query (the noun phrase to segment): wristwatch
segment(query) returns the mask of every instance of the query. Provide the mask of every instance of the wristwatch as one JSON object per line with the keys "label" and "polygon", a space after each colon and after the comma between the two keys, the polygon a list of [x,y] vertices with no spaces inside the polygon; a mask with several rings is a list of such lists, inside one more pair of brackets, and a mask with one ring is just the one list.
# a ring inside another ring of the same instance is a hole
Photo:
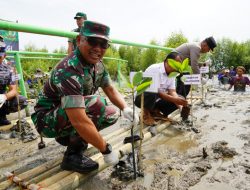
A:
{"label": "wristwatch", "polygon": [[103,153],[102,151],[102,154],[110,154],[112,151],[112,146],[108,143],[106,143],[106,149]]}

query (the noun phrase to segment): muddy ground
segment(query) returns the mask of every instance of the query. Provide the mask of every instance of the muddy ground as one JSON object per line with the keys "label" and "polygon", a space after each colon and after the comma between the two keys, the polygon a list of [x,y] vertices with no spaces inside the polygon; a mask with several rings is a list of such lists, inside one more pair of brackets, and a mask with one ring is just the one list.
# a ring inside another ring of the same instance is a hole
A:
{"label": "muddy ground", "polygon": [[[144,177],[139,177],[135,180],[126,180],[122,176],[118,176],[114,173],[115,169],[112,167],[107,168],[84,183],[78,189],[106,190],[110,189],[117,190],[128,190],[132,189],[149,190],[183,190],[187,189],[192,190],[250,190],[250,184],[250,93],[249,86],[246,93],[235,93],[232,91],[226,91],[215,83],[211,83],[206,94],[203,102],[193,106],[193,117],[189,118],[194,122],[190,124],[177,123],[173,124],[159,134],[143,144],[142,148],[143,154],[142,162]],[[18,174],[43,163],[54,159],[63,154],[65,147],[60,146],[54,141],[50,139],[45,139],[46,143],[46,148],[39,150],[37,148],[38,139],[30,142],[24,143],[16,138],[3,138],[7,133],[2,132],[2,136],[0,140],[0,168],[1,180],[3,180],[3,173],[7,171],[14,171]],[[200,91],[195,96],[201,96]],[[121,126],[115,126],[112,128],[118,128]],[[110,133],[107,130],[102,133]]]}

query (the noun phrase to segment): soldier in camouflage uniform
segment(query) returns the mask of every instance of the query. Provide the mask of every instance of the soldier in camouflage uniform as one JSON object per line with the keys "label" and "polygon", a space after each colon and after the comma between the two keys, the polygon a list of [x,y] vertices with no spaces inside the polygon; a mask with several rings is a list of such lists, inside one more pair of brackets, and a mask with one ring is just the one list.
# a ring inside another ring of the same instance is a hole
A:
{"label": "soldier in camouflage uniform", "polygon": [[[81,27],[82,27],[85,20],[87,20],[87,16],[86,14],[82,12],[78,12],[74,18],[76,21],[76,25],[77,23],[78,28],[71,30],[74,32],[78,32],[79,34]],[[76,48],[77,47],[76,40],[75,38],[69,38],[68,41],[68,54],[71,54]]]}
{"label": "soldier in camouflage uniform", "polygon": [[[18,102],[16,97],[17,95],[17,86],[15,82],[15,79],[13,79],[13,71],[11,67],[3,62],[6,56],[5,47],[5,43],[1,41],[0,44],[0,126],[6,125],[10,124],[10,122],[6,117],[7,114],[12,113],[18,111]],[[21,109],[25,108],[27,106],[27,102],[25,97],[21,96],[19,96],[19,104]]]}
{"label": "soldier in camouflage uniform", "polygon": [[[103,64],[102,59],[106,50],[109,46],[109,27],[102,24],[90,21],[85,21],[84,26],[81,28],[79,36],[77,38],[78,47],[72,54],[65,58],[52,70],[51,75],[40,94],[32,119],[39,133],[43,136],[53,138],[62,145],[67,146],[61,166],[62,169],[76,171],[82,173],[89,172],[98,168],[98,163],[97,163],[81,153],[87,148],[87,143],[91,144],[101,151],[104,157],[104,161],[110,164],[118,163],[118,157],[117,152],[111,150],[111,146],[103,138],[98,131],[115,123],[118,119],[118,115],[115,108],[107,105],[105,98],[95,95],[98,87],[101,87],[112,103],[122,110],[124,117],[133,122],[133,110],[129,108],[119,92],[111,85],[110,77]],[[138,121],[138,116],[136,115],[135,120]]]}

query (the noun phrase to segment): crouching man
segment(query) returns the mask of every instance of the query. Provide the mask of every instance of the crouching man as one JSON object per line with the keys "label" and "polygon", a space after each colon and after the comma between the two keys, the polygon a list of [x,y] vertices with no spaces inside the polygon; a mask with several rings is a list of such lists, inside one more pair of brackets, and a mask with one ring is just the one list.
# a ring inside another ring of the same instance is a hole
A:
{"label": "crouching man", "polygon": [[[58,143],[67,147],[61,166],[61,169],[75,171],[81,173],[86,173],[98,169],[98,163],[81,153],[87,149],[88,142],[101,151],[104,157],[104,161],[109,164],[114,164],[118,162],[118,156],[116,152],[112,150],[111,145],[106,142],[98,131],[99,131],[113,124],[117,121],[119,115],[114,107],[108,106],[104,98],[94,94],[100,86],[111,102],[116,106],[123,111],[124,117],[132,121],[133,115],[132,109],[128,107],[121,95],[111,84],[110,76],[104,66],[102,59],[110,44],[109,36],[110,28],[103,24],[87,20],[81,28],[79,36],[77,38],[77,47],[75,51],[58,63],[56,67],[52,70],[50,78],[46,82],[39,97],[32,119],[39,133],[44,137],[55,138]],[[138,120],[138,115],[135,119]]]}
{"label": "crouching man", "polygon": [[[187,106],[188,102],[186,101],[184,97],[179,96],[176,92],[175,81],[175,77],[173,77],[169,78],[168,75],[172,72],[178,72],[169,65],[168,61],[169,59],[173,59],[179,62],[183,62],[182,61],[178,52],[172,52],[167,55],[167,56],[164,62],[150,65],[145,71],[146,74],[146,72],[153,73],[159,73],[160,77],[160,89],[158,89],[158,93],[154,93],[146,92],[144,94],[144,124],[147,125],[154,125],[156,124],[155,119],[156,118],[166,117],[171,113],[177,109],[182,107],[183,106]],[[140,95],[136,97],[135,101],[135,105],[140,108],[141,95]]]}
{"label": "crouching man", "polygon": [[[13,70],[8,64],[4,63],[4,60],[6,56],[5,42],[0,42],[0,126],[11,124],[11,122],[7,119],[6,115],[10,114],[8,113],[13,113],[18,111],[17,89],[18,88],[15,81],[15,80],[12,79],[16,77],[13,76]],[[22,96],[18,96],[19,100],[19,105],[20,109],[24,109],[27,105],[27,103],[26,98]]]}

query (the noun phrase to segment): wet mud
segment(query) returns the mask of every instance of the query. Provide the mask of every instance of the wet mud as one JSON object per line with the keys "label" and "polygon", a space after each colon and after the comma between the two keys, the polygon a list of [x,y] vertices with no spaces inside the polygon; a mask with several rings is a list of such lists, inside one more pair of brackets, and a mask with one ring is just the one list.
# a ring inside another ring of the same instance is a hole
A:
{"label": "wet mud", "polygon": [[[220,88],[210,86],[204,100],[200,104],[192,106],[191,115],[184,123],[181,117],[160,133],[156,133],[154,137],[142,144],[142,157],[141,164],[143,175],[138,177],[134,181],[131,160],[131,156],[124,157],[123,160],[130,160],[129,170],[122,170],[123,174],[116,173],[117,167],[111,166],[91,177],[76,189],[111,190],[207,190],[249,190],[250,182],[250,91],[243,93],[235,93],[232,91],[225,91]],[[40,141],[38,138],[30,142],[24,143],[16,138],[12,139],[0,139],[0,151],[1,155],[0,160],[0,181],[3,180],[2,173],[6,171],[15,171],[17,174],[52,160],[57,159],[63,155],[65,147],[59,145],[54,141],[50,139],[45,139],[46,145],[45,149],[38,150],[37,145]],[[201,96],[200,92],[196,92],[195,96]],[[123,124],[119,123],[120,126],[113,126],[117,129]]]}

